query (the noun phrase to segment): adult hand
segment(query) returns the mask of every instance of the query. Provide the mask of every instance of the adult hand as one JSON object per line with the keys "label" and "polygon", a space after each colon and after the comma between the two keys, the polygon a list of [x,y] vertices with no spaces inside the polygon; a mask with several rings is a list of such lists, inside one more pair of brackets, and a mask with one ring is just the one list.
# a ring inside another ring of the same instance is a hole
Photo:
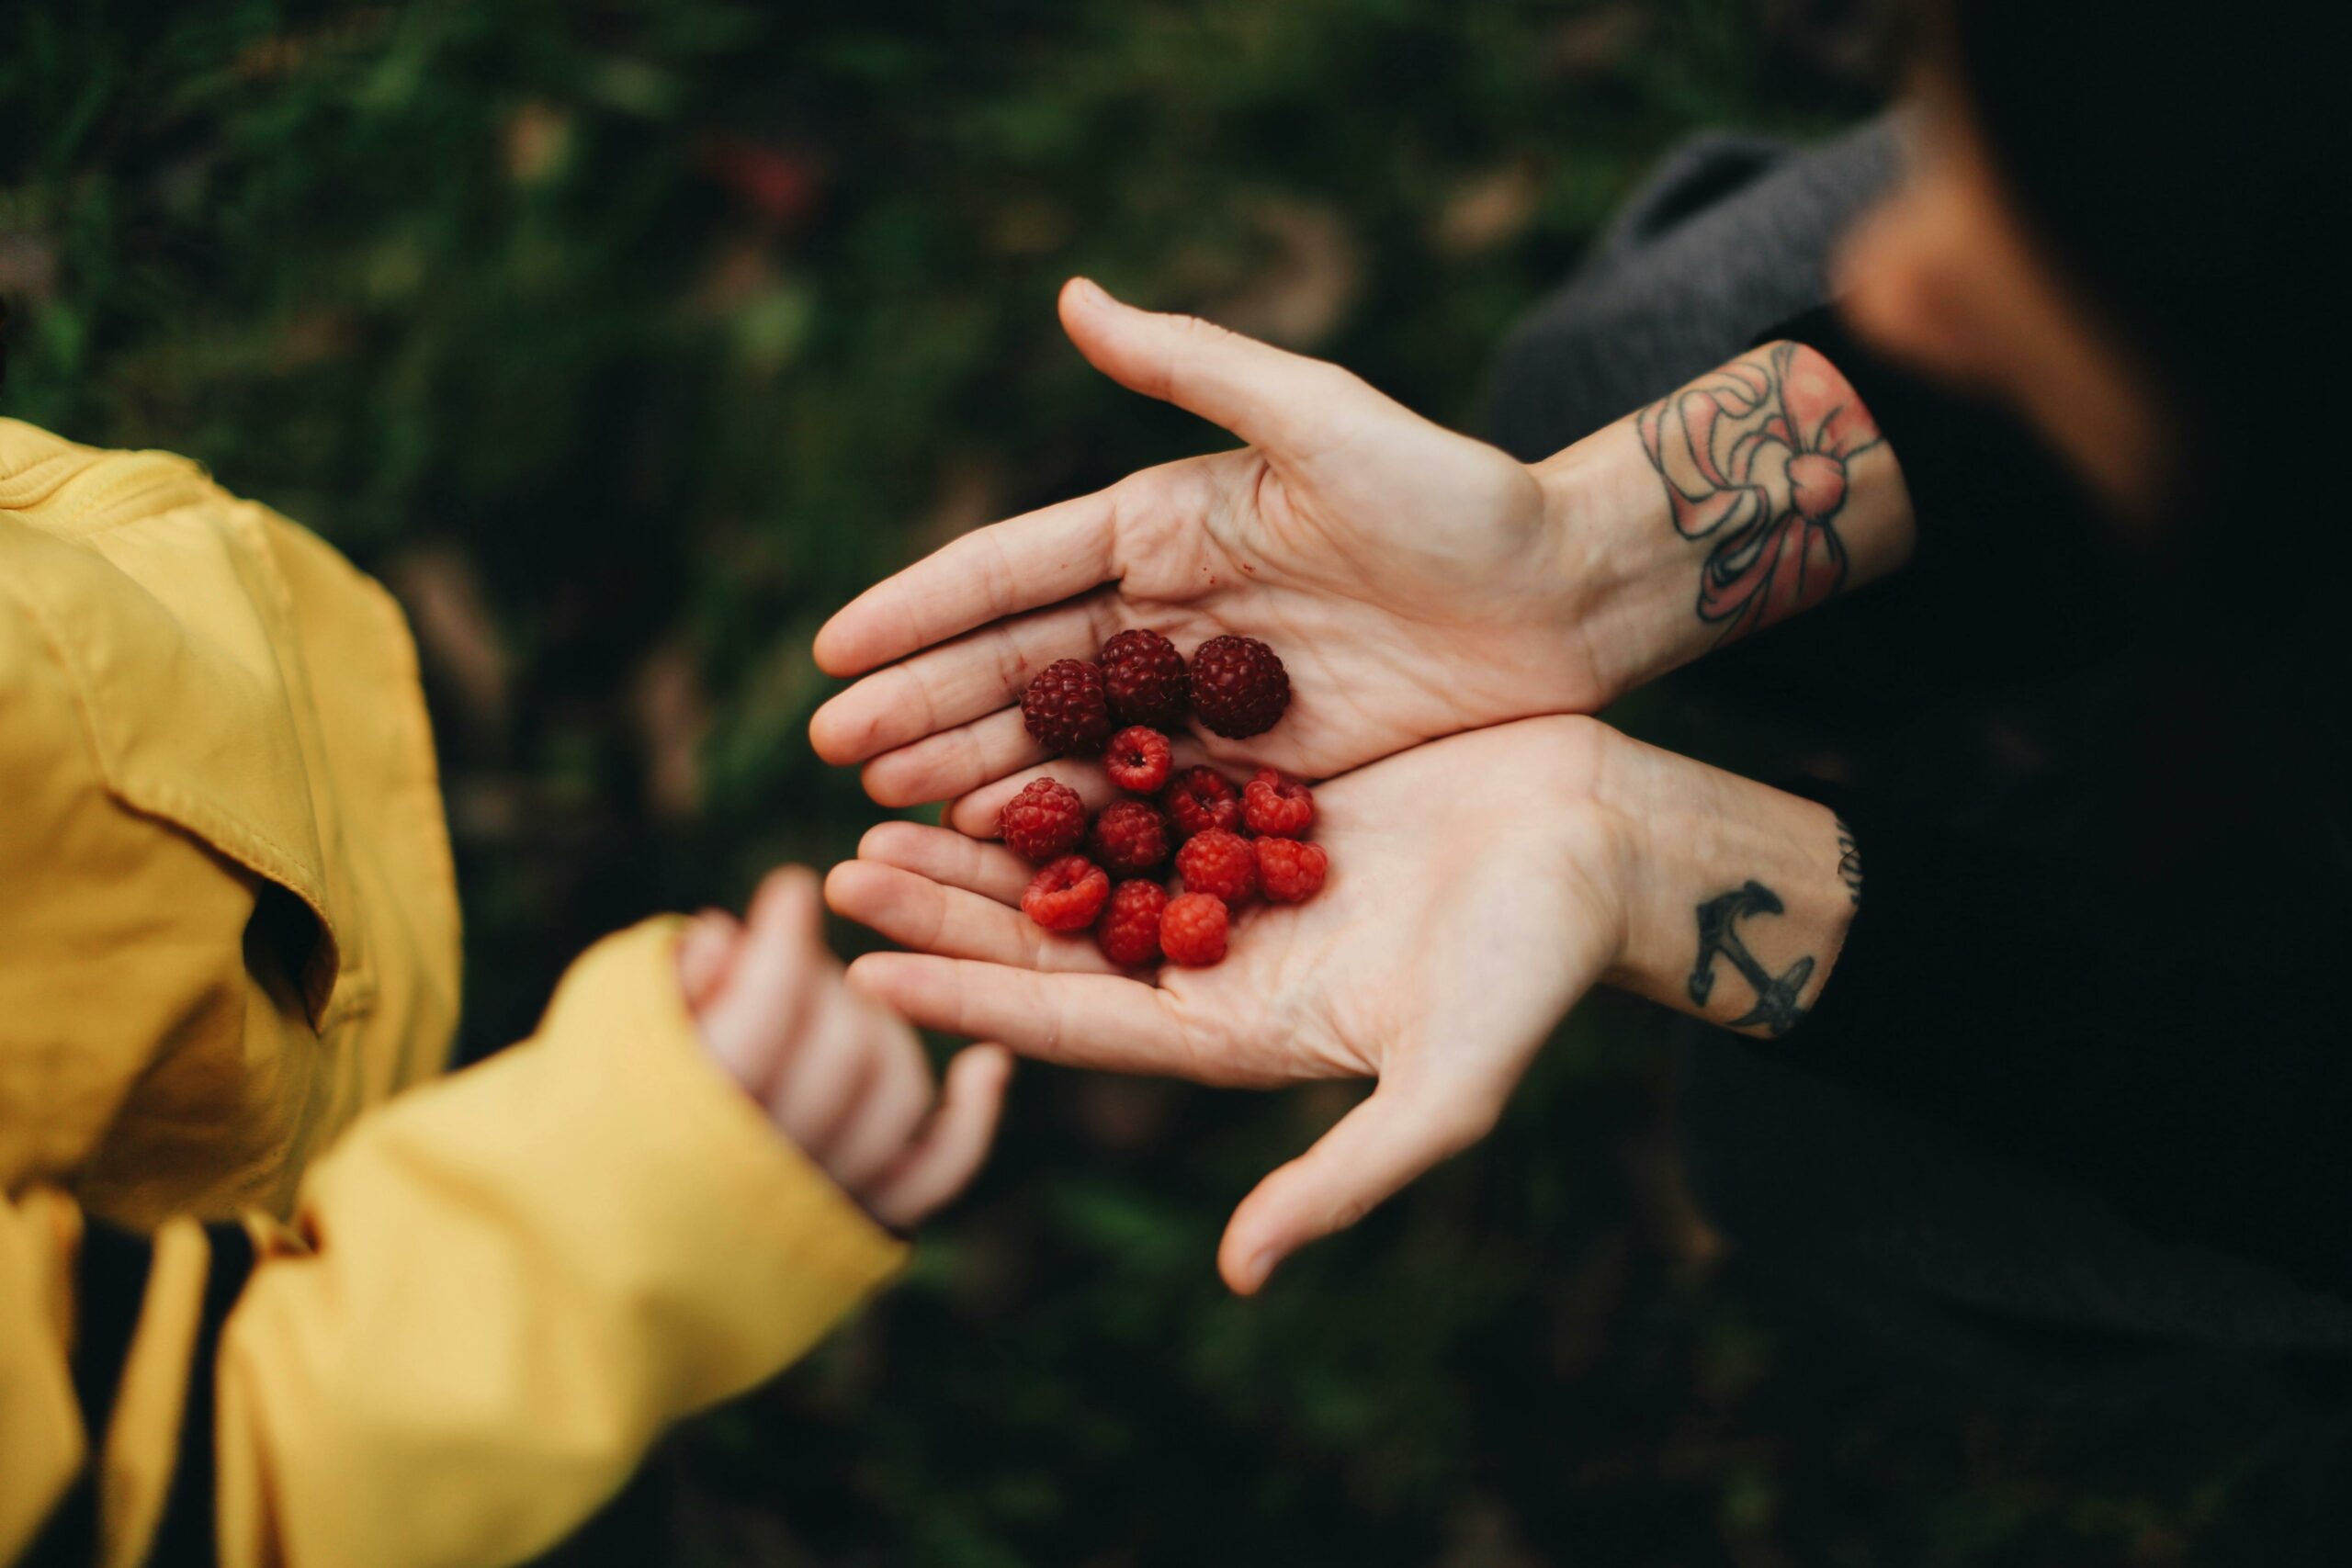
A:
{"label": "adult hand", "polygon": [[[1375,1090],[1303,1156],[1270,1175],[1233,1215],[1219,1252],[1220,1270],[1236,1292],[1253,1292],[1291,1251],[1353,1222],[1436,1162],[1483,1136],[1554,1026],[1591,987],[1606,981],[1732,1029],[1775,1035],[1796,1026],[1827,981],[1860,896],[1853,845],[1826,807],[1632,740],[1588,717],[1527,719],[1422,745],[1332,781],[1317,791],[1314,837],[1330,855],[1328,884],[1306,905],[1240,909],[1223,964],[1205,969],[1161,968],[1156,980],[1114,970],[1091,940],[1048,934],[1017,909],[1033,870],[1004,848],[951,830],[902,822],[879,825],[825,886],[833,908],[916,952],[862,956],[850,971],[859,986],[920,1025],[1002,1041],[1018,1052],[1058,1063],[1248,1087],[1357,1076],[1377,1079]],[[1058,770],[1097,803],[1112,794],[1101,770]]]}
{"label": "adult hand", "polygon": [[[868,794],[888,807],[961,796],[1040,761],[1016,706],[1029,677],[1054,659],[1091,657],[1113,633],[1140,625],[1164,633],[1186,652],[1216,634],[1247,634],[1270,643],[1291,669],[1295,702],[1279,727],[1244,743],[1201,736],[1210,756],[1325,778],[1430,739],[1537,714],[1586,711],[1609,694],[1588,642],[1595,626],[1582,609],[1611,577],[1579,532],[1562,525],[1535,471],[1492,447],[1425,421],[1338,367],[1279,351],[1198,320],[1134,310],[1080,279],[1061,293],[1062,323],[1087,359],[1123,385],[1194,412],[1241,436],[1246,447],[1141,471],[1102,491],[975,531],[859,596],[818,633],[814,657],[830,674],[865,677],[824,705],[811,724],[816,750],[833,763],[862,763]],[[1627,433],[1577,492],[1583,507],[1639,512],[1670,545],[1659,485]]]}
{"label": "adult hand", "polygon": [[909,1229],[962,1190],[983,1162],[999,1120],[1012,1060],[999,1045],[974,1046],[957,1055],[937,1091],[920,1042],[906,1022],[852,989],[823,941],[816,882],[805,869],[786,867],[765,879],[743,924],[716,910],[698,917],[681,939],[678,956],[681,987],[712,1054],[762,1105],[775,1125],[883,1224]]}
{"label": "adult hand", "polygon": [[1023,1054],[1067,1065],[1179,1076],[1216,1085],[1270,1086],[1309,1078],[1376,1077],[1377,1089],[1305,1155],[1267,1178],[1233,1216],[1218,1256],[1233,1290],[1253,1292],[1283,1258],[1309,1241],[1349,1224],[1432,1165],[1483,1136],[1555,1023],[1614,963],[1625,932],[1618,828],[1594,802],[1606,730],[1589,720],[1548,718],[1487,729],[1419,747],[1332,782],[1317,791],[1315,837],[1331,855],[1329,884],[1306,905],[1243,908],[1220,966],[1160,971],[1158,984],[1114,969],[1090,939],[1056,936],[1034,925],[1016,907],[1034,870],[1004,848],[943,829],[894,821],[870,830],[856,860],[834,868],[825,888],[834,908],[919,953],[867,954],[851,969],[858,986],[923,1026],[1003,1041]]}

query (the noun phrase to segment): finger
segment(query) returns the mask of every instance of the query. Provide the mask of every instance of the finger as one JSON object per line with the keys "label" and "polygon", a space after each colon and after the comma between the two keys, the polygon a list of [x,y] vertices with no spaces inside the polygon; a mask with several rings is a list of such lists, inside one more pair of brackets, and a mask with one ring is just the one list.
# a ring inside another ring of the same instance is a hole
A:
{"label": "finger", "polygon": [[926,954],[885,953],[863,955],[850,968],[851,984],[917,1025],[967,1037],[999,1041],[1023,1055],[1066,1066],[1129,1072],[1168,1074],[1218,1084],[1256,1081],[1233,1071],[1214,1053],[1192,1051],[1161,992],[1150,985],[1117,975],[1040,974],[1025,969]]}
{"label": "finger", "polygon": [[1108,974],[1114,970],[1092,940],[1046,931],[1018,909],[980,895],[941,885],[913,873],[874,863],[853,861],[835,866],[825,882],[826,901],[840,914],[865,924],[890,941],[919,952],[1051,972]]}
{"label": "finger", "polygon": [[1057,659],[1094,659],[1111,625],[1112,600],[1103,594],[1083,600],[991,624],[866,677],[823,705],[810,720],[810,741],[823,761],[839,765],[857,763],[1014,705],[1036,671]]}
{"label": "finger", "polygon": [[[998,830],[998,818],[1005,803],[1035,777],[1052,777],[1076,790],[1091,813],[1122,795],[1097,761],[1065,757],[1031,767],[1015,767],[1005,774],[950,798],[944,818],[951,828],[978,838],[994,837]],[[1206,753],[1188,733],[1170,737],[1174,768],[1179,771],[1206,761]],[[1218,770],[1239,788],[1249,771],[1222,766]]]}
{"label": "finger", "polygon": [[934,1103],[935,1091],[931,1066],[916,1036],[903,1022],[860,998],[852,998],[858,1003],[868,1067],[862,1090],[825,1159],[839,1184],[864,1202],[870,1184],[907,1148]]}
{"label": "finger", "polygon": [[725,985],[701,1012],[702,1032],[713,1049],[746,1086],[758,1086],[774,1080],[778,1064],[798,1033],[820,977],[833,962],[821,939],[821,912],[815,878],[806,868],[789,867],[772,874],[758,890]]}
{"label": "finger", "polygon": [[860,840],[858,860],[898,868],[1010,906],[1017,906],[1037,869],[1001,844],[985,842],[960,832],[915,822],[896,820],[876,824]]}
{"label": "finger", "polygon": [[1006,708],[965,725],[933,735],[874,759],[863,769],[862,783],[870,798],[885,807],[897,807],[948,799],[999,781],[1045,761],[1048,754],[1029,734],[1018,708]]}
{"label": "finger", "polygon": [[1330,445],[1367,404],[1385,405],[1386,400],[1359,378],[1336,366],[1281,350],[1192,316],[1146,311],[1119,302],[1089,279],[1076,278],[1065,285],[1058,302],[1064,329],[1091,365],[1129,389],[1175,404],[1227,428],[1250,444],[1284,456],[1304,458]]}
{"label": "finger", "polygon": [[1432,1166],[1474,1143],[1491,1128],[1496,1111],[1466,1094],[1438,1100],[1385,1085],[1350,1111],[1306,1153],[1269,1175],[1237,1209],[1219,1248],[1219,1269],[1230,1289],[1241,1295],[1254,1294],[1282,1260],[1307,1243],[1348,1227]]}
{"label": "finger", "polygon": [[685,929],[679,940],[677,957],[682,992],[689,1011],[698,1012],[723,988],[741,929],[731,915],[714,909],[702,912]]}
{"label": "finger", "polygon": [[854,676],[998,618],[1069,599],[1112,578],[1116,491],[1104,490],[968,533],[861,594],[820,628],[811,649],[819,668],[834,676]]}
{"label": "finger", "polygon": [[867,1047],[867,1009],[844,983],[824,984],[788,1054],[779,1062],[775,1075],[758,1089],[776,1129],[828,1170],[832,1148],[847,1129],[873,1066]]}
{"label": "finger", "polygon": [[868,1187],[867,1207],[879,1222],[895,1229],[910,1229],[965,1190],[983,1162],[998,1129],[1014,1058],[1001,1045],[979,1044],[962,1051],[948,1064],[939,1103],[906,1150]]}

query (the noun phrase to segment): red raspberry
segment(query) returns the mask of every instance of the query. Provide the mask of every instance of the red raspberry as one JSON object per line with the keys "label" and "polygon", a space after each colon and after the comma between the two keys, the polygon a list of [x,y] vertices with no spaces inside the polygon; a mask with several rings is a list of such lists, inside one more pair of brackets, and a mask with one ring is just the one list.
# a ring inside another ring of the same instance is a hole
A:
{"label": "red raspberry", "polygon": [[1267,899],[1282,903],[1299,903],[1312,897],[1323,886],[1329,863],[1327,852],[1319,846],[1285,838],[1271,837],[1255,840],[1253,846],[1261,886]]}
{"label": "red raspberry", "polygon": [[1121,882],[1113,892],[1096,931],[1097,942],[1112,964],[1131,967],[1155,963],[1161,955],[1160,929],[1163,913],[1170,900],[1166,890],[1156,882],[1141,879]]}
{"label": "red raspberry", "polygon": [[1106,768],[1112,783],[1119,789],[1140,795],[1156,794],[1167,782],[1172,769],[1172,752],[1167,737],[1151,728],[1138,725],[1123,729],[1111,739],[1105,752]]}
{"label": "red raspberry", "polygon": [[1232,905],[1245,900],[1257,889],[1257,863],[1250,842],[1233,832],[1213,828],[1188,840],[1178,852],[1175,863],[1187,892],[1207,894]]}
{"label": "red raspberry", "polygon": [[1022,908],[1035,923],[1051,931],[1074,933],[1091,924],[1109,896],[1111,886],[1106,874],[1081,856],[1073,854],[1056,860],[1039,871],[1022,897]]}
{"label": "red raspberry", "polygon": [[1001,809],[1000,832],[1006,845],[1032,863],[1044,863],[1073,851],[1086,831],[1086,816],[1083,802],[1076,791],[1054,779],[1043,776],[1031,781]]}
{"label": "red raspberry", "polygon": [[1223,901],[1204,894],[1188,893],[1170,900],[1160,917],[1159,943],[1166,959],[1176,964],[1192,967],[1211,966],[1226,956],[1229,915]]}
{"label": "red raspberry", "polygon": [[1314,821],[1315,808],[1311,793],[1306,785],[1273,770],[1261,770],[1243,788],[1244,820],[1254,834],[1294,839],[1303,834]]}
{"label": "red raspberry", "polygon": [[1090,750],[1100,744],[1111,730],[1102,671],[1089,662],[1066,659],[1051,663],[1029,682],[1021,702],[1024,723],[1030,734],[1051,753]]}
{"label": "red raspberry", "polygon": [[1228,738],[1246,738],[1270,729],[1282,716],[1290,702],[1290,682],[1281,660],[1265,643],[1247,637],[1221,636],[1204,643],[1193,657],[1190,682],[1193,715],[1211,731]]}
{"label": "red raspberry", "polygon": [[1181,840],[1213,828],[1237,829],[1242,823],[1242,806],[1231,783],[1211,767],[1194,765],[1173,776],[1160,801]]}
{"label": "red raspberry", "polygon": [[1119,800],[1105,807],[1094,822],[1091,847],[1095,860],[1114,876],[1136,876],[1155,869],[1166,862],[1170,848],[1167,821],[1153,806],[1139,800]]}
{"label": "red raspberry", "polygon": [[1103,645],[1099,655],[1110,710],[1122,722],[1170,729],[1182,723],[1188,706],[1188,680],[1185,663],[1172,643],[1157,632],[1137,628],[1117,633]]}

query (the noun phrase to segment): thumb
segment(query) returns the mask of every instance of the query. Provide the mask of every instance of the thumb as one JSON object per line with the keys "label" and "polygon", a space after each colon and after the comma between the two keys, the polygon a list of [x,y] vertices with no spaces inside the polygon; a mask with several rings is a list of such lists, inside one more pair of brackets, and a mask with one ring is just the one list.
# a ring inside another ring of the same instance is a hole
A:
{"label": "thumb", "polygon": [[1348,1227],[1434,1165],[1476,1142],[1492,1127],[1498,1108],[1471,1097],[1468,1089],[1439,1097],[1384,1083],[1339,1122],[1306,1153],[1270,1174],[1236,1210],[1219,1249],[1219,1270],[1236,1294],[1252,1295],[1283,1260],[1306,1244]]}
{"label": "thumb", "polygon": [[1280,350],[1194,316],[1146,311],[1118,301],[1088,278],[1072,278],[1060,292],[1059,310],[1066,332],[1089,362],[1125,388],[1170,402],[1214,422],[1268,452],[1303,460],[1332,443],[1354,415],[1394,405],[1367,383],[1336,365]]}

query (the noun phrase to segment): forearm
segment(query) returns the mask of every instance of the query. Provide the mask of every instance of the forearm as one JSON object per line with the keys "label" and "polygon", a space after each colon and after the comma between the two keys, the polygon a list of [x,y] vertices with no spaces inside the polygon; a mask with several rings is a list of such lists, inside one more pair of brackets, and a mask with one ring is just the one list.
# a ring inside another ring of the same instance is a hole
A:
{"label": "forearm", "polygon": [[1834,812],[1817,803],[1691,761],[1604,729],[1593,788],[1619,859],[1623,945],[1607,982],[1724,1027],[1762,1037],[1778,1037],[1795,1028],[1823,992],[1860,903],[1860,862],[1852,840]]}
{"label": "forearm", "polygon": [[1898,461],[1852,387],[1821,354],[1799,343],[1775,342],[1750,352],[1534,466],[1575,604],[1574,616],[1602,693],[1611,699],[1725,642],[1748,635],[1899,568],[1915,544],[1911,502]]}

